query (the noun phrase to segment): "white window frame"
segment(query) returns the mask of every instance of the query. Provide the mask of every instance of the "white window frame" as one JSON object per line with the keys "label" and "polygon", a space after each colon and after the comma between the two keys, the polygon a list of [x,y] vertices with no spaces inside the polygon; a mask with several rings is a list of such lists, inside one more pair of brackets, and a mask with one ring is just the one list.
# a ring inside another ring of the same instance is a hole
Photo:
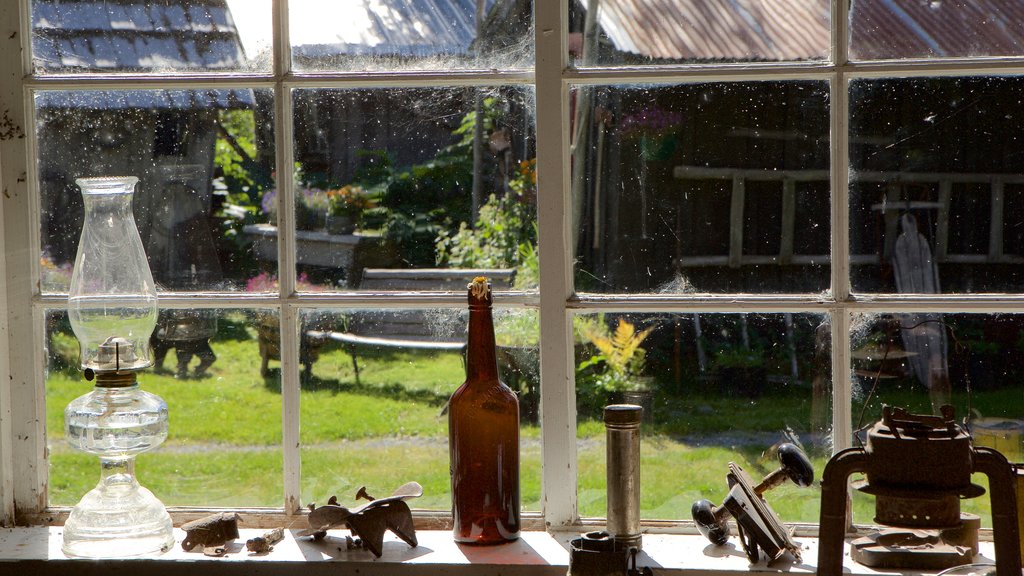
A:
{"label": "white window frame", "polygon": [[[832,0],[832,59],[818,62],[678,65],[651,67],[574,69],[569,66],[566,41],[568,0],[535,0],[536,66],[533,72],[422,72],[333,74],[292,71],[286,0],[274,0],[274,74],[229,73],[180,75],[95,75],[87,78],[31,75],[29,0],[0,1],[0,106],[27,129],[27,138],[0,142],[0,219],[2,223],[0,269],[0,497],[0,522],[45,521],[54,517],[45,500],[47,473],[44,401],[43,311],[64,305],[60,298],[39,295],[39,188],[34,167],[37,153],[31,92],[38,89],[265,88],[275,91],[276,166],[293,165],[291,88],[536,85],[536,115],[540,289],[536,294],[507,294],[505,305],[539,309],[541,342],[542,514],[526,515],[528,526],[573,530],[590,523],[577,515],[576,427],[572,325],[572,314],[605,311],[672,313],[716,312],[827,313],[832,327],[833,412],[834,450],[851,445],[849,321],[856,313],[906,311],[1009,313],[1024,311],[1024,295],[854,295],[849,287],[848,82],[853,78],[1024,74],[1024,58],[918,60],[854,63],[847,61],[848,0]],[[576,85],[761,81],[816,80],[829,83],[831,134],[831,290],[821,294],[779,295],[579,295],[574,292],[569,157],[569,90]],[[298,310],[304,306],[379,307],[386,296],[388,307],[463,306],[462,295],[295,294],[293,185],[288,177],[280,181],[282,231],[279,246],[280,293],[276,296],[237,294],[170,295],[161,299],[161,307],[265,307],[278,309],[282,317],[282,401],[284,469],[283,515],[300,514],[299,464]],[[664,528],[676,529],[689,523],[672,520]]]}

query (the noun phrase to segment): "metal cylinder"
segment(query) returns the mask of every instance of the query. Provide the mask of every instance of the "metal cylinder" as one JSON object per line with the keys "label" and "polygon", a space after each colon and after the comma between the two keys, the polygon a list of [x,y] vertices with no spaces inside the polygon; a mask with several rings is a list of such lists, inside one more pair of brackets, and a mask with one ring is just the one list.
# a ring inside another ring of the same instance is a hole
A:
{"label": "metal cylinder", "polygon": [[607,512],[607,530],[615,540],[618,546],[631,546],[641,549],[640,516],[639,508],[640,498],[640,427],[643,411],[642,407],[630,404],[607,405],[604,410],[604,420],[606,428]]}

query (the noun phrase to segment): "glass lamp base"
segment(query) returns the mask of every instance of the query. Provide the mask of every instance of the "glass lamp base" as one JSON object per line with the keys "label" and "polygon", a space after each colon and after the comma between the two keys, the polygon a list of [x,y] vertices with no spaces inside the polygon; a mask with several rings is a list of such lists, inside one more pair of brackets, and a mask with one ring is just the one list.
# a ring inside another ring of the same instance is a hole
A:
{"label": "glass lamp base", "polygon": [[103,482],[85,495],[81,501],[72,510],[65,524],[63,532],[63,551],[67,556],[95,558],[118,558],[165,552],[174,546],[173,525],[164,505],[148,490],[131,478],[123,482]]}

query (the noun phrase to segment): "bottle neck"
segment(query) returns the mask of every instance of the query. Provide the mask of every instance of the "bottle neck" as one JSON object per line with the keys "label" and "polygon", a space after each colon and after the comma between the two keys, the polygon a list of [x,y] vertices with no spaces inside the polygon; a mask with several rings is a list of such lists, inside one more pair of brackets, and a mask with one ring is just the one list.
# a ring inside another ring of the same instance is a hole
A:
{"label": "bottle neck", "polygon": [[467,382],[477,382],[497,380],[498,375],[492,310],[489,301],[485,304],[471,303],[469,315],[469,327],[467,351]]}

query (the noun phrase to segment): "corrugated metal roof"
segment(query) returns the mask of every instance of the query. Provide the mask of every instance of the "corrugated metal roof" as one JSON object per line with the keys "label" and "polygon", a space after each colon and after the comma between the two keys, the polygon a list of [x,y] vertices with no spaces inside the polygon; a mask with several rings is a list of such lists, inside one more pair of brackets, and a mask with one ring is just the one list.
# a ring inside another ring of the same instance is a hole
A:
{"label": "corrugated metal roof", "polygon": [[[476,35],[476,0],[359,0],[349,11],[348,26],[332,21],[328,22],[292,21],[294,53],[297,60],[339,56],[385,56],[422,57],[465,54]],[[337,42],[305,41],[304,38],[322,38],[326,36],[336,38]],[[488,10],[497,0],[487,0],[486,6]]]}
{"label": "corrugated metal roof", "polygon": [[867,59],[1024,55],[1024,2],[1015,0],[853,0],[851,7],[851,58]]}
{"label": "corrugated metal roof", "polygon": [[195,70],[243,69],[246,62],[233,20],[224,0],[32,0],[33,41],[34,61],[38,69],[54,72]]}
{"label": "corrugated metal roof", "polygon": [[149,90],[127,91],[61,91],[45,90],[34,93],[37,108],[70,108],[107,110],[130,109],[160,110],[181,109],[201,109],[216,108],[223,109],[247,107],[253,106],[254,96],[250,90]]}
{"label": "corrugated metal roof", "polygon": [[[695,60],[782,60],[795,61],[828,57],[830,30],[829,0],[600,0],[598,20],[602,29],[616,49],[648,58],[680,61]],[[1024,55],[1024,1],[1013,0],[853,0],[851,8],[851,56],[858,59],[909,58]],[[584,8],[587,0],[577,0]]]}
{"label": "corrugated metal roof", "polygon": [[598,20],[607,37],[618,50],[656,59],[677,60],[800,60],[825,58],[828,54],[830,33],[829,0],[690,0],[601,0]]}

